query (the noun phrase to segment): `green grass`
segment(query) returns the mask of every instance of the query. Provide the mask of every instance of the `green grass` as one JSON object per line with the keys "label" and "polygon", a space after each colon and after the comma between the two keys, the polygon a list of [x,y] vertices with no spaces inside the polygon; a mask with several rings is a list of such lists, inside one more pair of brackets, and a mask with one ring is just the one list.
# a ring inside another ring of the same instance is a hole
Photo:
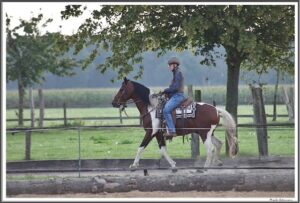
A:
{"label": "green grass", "polygon": [[[142,128],[126,128],[122,129],[113,129],[81,130],[81,158],[86,159],[91,159],[128,158],[134,158],[138,148],[144,136],[144,132]],[[79,155],[78,152],[79,148],[78,141],[78,131],[70,130],[68,131],[59,131],[43,133],[34,132],[32,135],[32,147],[31,156],[32,160],[73,159],[77,159]],[[269,155],[294,156],[294,131],[292,128],[286,129],[277,129],[273,128],[268,130],[268,135]],[[255,129],[239,128],[239,140],[240,156],[258,156],[257,142]],[[25,156],[25,138],[23,133],[14,134],[7,134],[7,161],[23,160]],[[190,136],[186,136],[184,144],[181,136],[176,138],[171,142],[167,142],[169,155],[174,158],[190,158],[191,154],[190,140]],[[153,139],[143,154],[143,158],[159,158],[160,156],[156,139]],[[224,142],[225,142],[223,129],[217,129],[214,135]],[[201,157],[206,156],[206,151],[204,146],[201,141],[200,146]],[[221,156],[225,156],[225,145],[223,145]]]}

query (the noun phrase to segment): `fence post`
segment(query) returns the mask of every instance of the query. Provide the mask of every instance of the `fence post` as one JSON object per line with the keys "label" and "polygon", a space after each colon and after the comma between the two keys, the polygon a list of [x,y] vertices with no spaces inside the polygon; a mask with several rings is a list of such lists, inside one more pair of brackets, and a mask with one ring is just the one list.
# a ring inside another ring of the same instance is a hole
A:
{"label": "fence post", "polygon": [[284,93],[284,98],[286,105],[289,117],[289,119],[290,121],[294,121],[294,92],[292,87],[285,87],[287,86],[283,87]]}
{"label": "fence post", "polygon": [[39,99],[40,112],[39,117],[39,127],[43,127],[44,119],[44,107],[45,109],[44,100],[43,92],[42,88],[40,88],[38,89]]}
{"label": "fence post", "polygon": [[256,127],[259,153],[260,156],[268,156],[268,139],[267,130],[266,123],[267,125],[264,103],[262,93],[262,88],[258,86],[252,86],[250,85],[253,100],[254,120],[255,124],[260,126]]}
{"label": "fence post", "polygon": [[33,92],[32,87],[30,87],[29,92],[30,110],[31,108],[31,127],[35,127],[35,117],[34,110],[35,106],[34,108],[34,103]]}
{"label": "fence post", "polygon": [[25,134],[25,160],[30,160],[31,158],[31,131],[26,131]]}
{"label": "fence post", "polygon": [[119,113],[120,121],[121,125],[123,123],[122,120],[122,113],[121,109],[119,109]]}
{"label": "fence post", "polygon": [[63,105],[64,117],[64,126],[67,126],[67,113],[66,108],[66,104],[64,101]]}
{"label": "fence post", "polygon": [[78,175],[80,179],[81,176],[81,129],[79,126],[78,131]]}
{"label": "fence post", "polygon": [[143,124],[143,118],[141,117],[139,118],[140,124],[141,127]]}
{"label": "fence post", "polygon": [[[199,135],[195,133],[192,133],[191,138],[192,138],[191,143],[191,155],[192,159],[199,159],[200,157],[200,150],[199,139]],[[192,85],[188,85],[188,96],[191,97],[196,98],[195,99],[195,101],[197,101],[196,96],[200,90],[195,90],[195,97],[194,97],[193,92],[193,87]],[[201,92],[200,93],[201,95]]]}

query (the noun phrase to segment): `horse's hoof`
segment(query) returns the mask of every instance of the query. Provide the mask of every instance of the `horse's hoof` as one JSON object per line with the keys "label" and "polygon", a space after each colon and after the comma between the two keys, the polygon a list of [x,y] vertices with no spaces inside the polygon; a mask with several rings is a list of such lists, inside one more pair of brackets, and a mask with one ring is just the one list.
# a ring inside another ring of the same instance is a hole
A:
{"label": "horse's hoof", "polygon": [[206,171],[211,167],[208,165],[204,165],[203,170]]}
{"label": "horse's hoof", "polygon": [[223,162],[219,160],[217,162],[217,166],[223,166]]}
{"label": "horse's hoof", "polygon": [[138,167],[137,165],[130,165],[129,167],[130,171],[132,171],[133,172],[134,170],[135,172]]}
{"label": "horse's hoof", "polygon": [[172,167],[172,172],[175,173],[179,170],[175,167],[173,169]]}

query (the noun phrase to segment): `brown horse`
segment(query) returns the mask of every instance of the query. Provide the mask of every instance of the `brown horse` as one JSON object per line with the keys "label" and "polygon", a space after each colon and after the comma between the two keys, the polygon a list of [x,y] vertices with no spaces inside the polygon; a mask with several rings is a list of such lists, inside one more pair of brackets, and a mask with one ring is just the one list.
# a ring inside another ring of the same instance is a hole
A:
{"label": "brown horse", "polygon": [[[237,138],[235,134],[236,130],[235,131],[236,126],[235,122],[231,115],[226,111],[208,104],[202,103],[196,103],[196,109],[195,118],[185,118],[184,122],[180,119],[176,119],[175,126],[177,135],[184,135],[192,133],[196,133],[199,134],[207,149],[207,158],[204,167],[208,167],[214,164],[222,164],[219,158],[222,142],[215,137],[213,133],[221,120],[227,131],[230,156],[232,157],[236,155],[238,151],[237,146]],[[120,108],[125,108],[128,100],[132,99],[139,111],[143,122],[143,126],[146,132],[143,140],[141,143],[134,161],[130,168],[137,168],[139,164],[139,161],[143,152],[153,137],[156,137],[161,153],[171,165],[172,169],[176,169],[176,164],[167,153],[166,144],[161,128],[161,120],[156,117],[156,110],[158,102],[158,96],[155,94],[151,94],[149,88],[146,87],[136,82],[124,78],[122,85],[117,94],[116,94],[112,103],[113,107]]]}

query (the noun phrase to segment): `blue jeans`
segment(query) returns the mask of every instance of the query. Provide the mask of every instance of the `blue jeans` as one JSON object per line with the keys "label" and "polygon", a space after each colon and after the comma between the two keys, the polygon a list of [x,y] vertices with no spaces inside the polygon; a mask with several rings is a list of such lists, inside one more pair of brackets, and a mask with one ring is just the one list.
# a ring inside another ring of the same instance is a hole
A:
{"label": "blue jeans", "polygon": [[172,113],[173,110],[180,105],[180,104],[185,98],[183,93],[175,93],[165,105],[163,110],[163,114],[166,120],[168,128],[170,133],[174,133],[176,132],[175,127],[173,122]]}

